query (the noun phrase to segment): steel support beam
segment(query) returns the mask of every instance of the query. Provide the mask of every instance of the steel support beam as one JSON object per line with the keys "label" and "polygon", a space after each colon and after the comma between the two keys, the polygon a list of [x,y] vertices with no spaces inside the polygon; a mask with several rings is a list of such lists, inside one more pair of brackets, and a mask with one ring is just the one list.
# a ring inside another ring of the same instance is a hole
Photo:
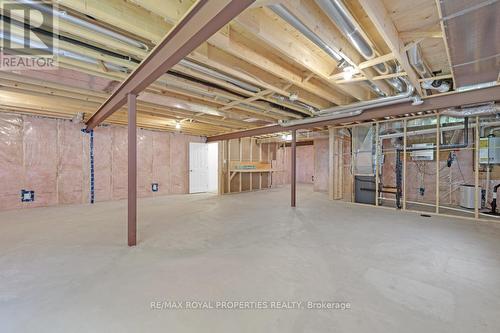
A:
{"label": "steel support beam", "polygon": [[210,37],[255,1],[253,0],[198,0],[181,20],[151,52],[132,73],[113,93],[100,107],[87,122],[87,131],[93,129],[115,112],[126,104],[128,93],[137,95]]}
{"label": "steel support beam", "polygon": [[291,152],[291,207],[296,207],[296,146],[297,148],[296,139],[296,130],[292,130]]}
{"label": "steel support beam", "polygon": [[137,163],[137,119],[136,100],[137,96],[133,94],[128,94],[128,170],[128,213],[127,217],[128,221],[128,246],[135,246],[137,242]]}
{"label": "steel support beam", "polygon": [[224,134],[208,137],[207,142],[212,142],[222,140],[237,139],[239,138],[263,135],[281,132],[289,130],[304,129],[326,126],[333,126],[345,123],[360,121],[369,121],[372,119],[378,119],[389,116],[398,116],[425,111],[434,110],[473,104],[500,101],[500,84],[495,86],[479,89],[461,92],[456,92],[430,96],[423,98],[424,102],[420,105],[411,105],[410,102],[375,108],[368,110],[357,116],[343,118],[332,120],[322,120],[319,116],[317,122],[287,127],[283,127],[279,125],[274,125],[247,130]]}

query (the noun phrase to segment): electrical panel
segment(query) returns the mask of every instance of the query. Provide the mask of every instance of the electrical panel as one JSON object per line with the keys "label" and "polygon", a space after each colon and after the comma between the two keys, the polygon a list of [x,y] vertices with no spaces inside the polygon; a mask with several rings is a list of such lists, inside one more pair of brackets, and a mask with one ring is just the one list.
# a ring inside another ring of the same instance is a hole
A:
{"label": "electrical panel", "polygon": [[[424,143],[422,144],[414,144],[413,143],[412,148],[417,148],[420,150],[412,151],[411,150],[410,155],[413,161],[433,161],[434,159],[434,144],[430,143]],[[430,148],[428,149],[423,149],[425,148]]]}
{"label": "electrical panel", "polygon": [[500,137],[488,137],[486,138],[481,138],[480,141],[479,162],[482,164],[500,164]]}

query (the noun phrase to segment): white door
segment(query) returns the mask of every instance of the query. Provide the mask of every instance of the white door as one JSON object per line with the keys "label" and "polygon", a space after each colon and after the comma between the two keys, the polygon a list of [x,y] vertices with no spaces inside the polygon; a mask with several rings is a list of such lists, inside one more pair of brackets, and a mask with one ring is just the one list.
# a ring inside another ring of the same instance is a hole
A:
{"label": "white door", "polygon": [[209,187],[209,177],[208,172],[209,168],[208,161],[208,145],[203,143],[190,143],[189,158],[189,187],[190,193],[196,193],[207,192]]}

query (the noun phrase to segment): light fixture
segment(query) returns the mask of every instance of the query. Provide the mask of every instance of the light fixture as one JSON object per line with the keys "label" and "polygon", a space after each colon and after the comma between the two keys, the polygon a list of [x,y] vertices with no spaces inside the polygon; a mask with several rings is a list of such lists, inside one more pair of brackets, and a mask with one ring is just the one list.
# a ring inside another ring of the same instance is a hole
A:
{"label": "light fixture", "polygon": [[348,80],[352,79],[353,76],[355,71],[354,67],[350,66],[347,66],[343,68],[343,76],[344,80]]}
{"label": "light fixture", "polygon": [[178,130],[181,129],[181,123],[177,121],[176,122],[175,128]]}
{"label": "light fixture", "polygon": [[298,100],[298,98],[299,98],[297,93],[293,92],[291,94],[290,92],[289,99],[290,101],[294,102]]}

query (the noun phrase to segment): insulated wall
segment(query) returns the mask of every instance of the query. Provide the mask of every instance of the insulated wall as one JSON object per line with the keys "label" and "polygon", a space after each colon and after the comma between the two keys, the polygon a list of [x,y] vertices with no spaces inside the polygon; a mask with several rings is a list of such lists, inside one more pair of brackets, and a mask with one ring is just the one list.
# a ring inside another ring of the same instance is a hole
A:
{"label": "insulated wall", "polygon": [[[90,195],[90,135],[82,132],[82,125],[70,121],[11,114],[0,114],[0,201],[0,210],[68,204],[88,203]],[[138,129],[138,196],[143,197],[158,195],[188,193],[188,156],[189,142],[202,142],[204,138],[171,133]],[[95,201],[102,201],[123,199],[127,197],[127,128],[119,126],[98,127],[94,132],[95,177]],[[35,191],[35,202],[21,202],[21,193],[22,189]],[[152,192],[152,183],[159,183],[159,192]]]}
{"label": "insulated wall", "polygon": [[[328,191],[328,182],[329,172],[328,153],[329,143],[328,139],[319,139],[314,141],[313,145],[297,146],[297,183],[314,184],[314,191]],[[282,146],[278,148],[276,158],[273,162],[273,168],[278,171],[273,173],[273,186],[277,186],[290,184],[291,166],[291,148]]]}

